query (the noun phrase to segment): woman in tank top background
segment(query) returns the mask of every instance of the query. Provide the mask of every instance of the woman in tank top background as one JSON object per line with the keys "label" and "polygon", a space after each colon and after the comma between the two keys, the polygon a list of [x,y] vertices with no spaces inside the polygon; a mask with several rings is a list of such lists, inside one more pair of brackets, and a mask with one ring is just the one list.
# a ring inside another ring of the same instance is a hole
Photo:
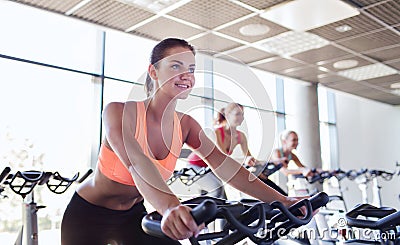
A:
{"label": "woman in tank top background", "polygon": [[[237,129],[242,123],[244,119],[244,109],[241,104],[232,102],[228,104],[218,112],[217,117],[214,122],[215,130],[214,128],[215,141],[220,150],[226,154],[231,155],[234,149],[239,145],[244,156],[243,165],[253,166],[259,163],[251,154],[249,150],[246,135]],[[222,181],[211,172],[210,172],[198,180],[196,184],[199,185],[202,193],[207,193],[207,195],[219,198],[226,198]],[[187,167],[192,168],[197,171],[201,168],[209,166],[197,155],[193,151],[187,158],[188,162]]]}
{"label": "woman in tank top background", "polygon": [[[301,174],[305,176],[309,176],[312,175],[311,169],[302,164],[297,155],[293,152],[297,147],[299,143],[299,139],[297,133],[291,130],[284,130],[280,135],[281,147],[274,150],[271,159],[272,160],[278,161],[283,163],[283,166],[280,171],[286,175],[294,175]],[[292,161],[298,167],[294,169],[288,168],[288,164]]]}
{"label": "woman in tank top background", "polygon": [[[280,133],[280,137],[281,147],[274,150],[271,157],[270,162],[278,162],[283,164],[280,170],[284,175],[288,176],[301,175],[307,177],[311,176],[314,174],[311,169],[303,165],[297,156],[293,151],[297,148],[299,140],[296,132],[291,130],[286,130]],[[285,191],[266,176],[260,175],[259,178],[265,183],[269,186],[276,190],[280,193],[287,196],[288,195]],[[289,163],[293,162],[297,168],[289,168]]]}

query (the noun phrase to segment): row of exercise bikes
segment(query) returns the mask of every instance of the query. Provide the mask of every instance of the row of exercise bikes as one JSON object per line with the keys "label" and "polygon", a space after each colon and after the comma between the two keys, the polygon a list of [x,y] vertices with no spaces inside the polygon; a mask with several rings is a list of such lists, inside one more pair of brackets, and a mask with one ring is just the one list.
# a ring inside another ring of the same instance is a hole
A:
{"label": "row of exercise bikes", "polygon": [[[332,171],[315,172],[312,177],[295,176],[289,184],[289,192],[307,192],[310,197],[302,200],[290,207],[285,207],[281,202],[264,203],[257,200],[246,198],[234,201],[221,198],[207,196],[207,192],[203,191],[195,197],[186,199],[183,203],[193,208],[192,214],[198,224],[205,222],[206,227],[200,235],[189,239],[190,244],[208,244],[229,245],[234,244],[293,245],[342,244],[346,243],[400,245],[400,211],[390,207],[382,207],[380,199],[380,187],[378,183],[378,177],[388,181],[399,178],[400,172],[390,172],[379,170],[365,169],[345,171],[339,169]],[[57,172],[33,171],[17,171],[13,174],[10,168],[6,166],[0,174],[0,196],[7,187],[22,197],[23,224],[14,245],[39,245],[37,218],[38,209],[45,208],[34,201],[34,187],[42,185],[46,185],[50,191],[56,194],[62,194],[74,183],[80,183],[91,174],[91,169],[80,177],[78,172],[71,178],[63,177]],[[208,168],[197,170],[190,168],[184,168],[174,172],[172,177],[166,182],[171,186],[178,184],[189,188],[212,171]],[[340,191],[339,182],[345,178],[356,181],[363,195],[363,202],[348,211]],[[158,213],[154,212],[145,216],[142,222],[142,226],[145,232],[151,235],[159,237],[165,237],[161,229],[161,217]],[[281,166],[270,163],[266,163],[262,171],[265,176],[270,175],[279,170]],[[369,204],[366,195],[366,189],[369,183],[372,183],[376,199],[373,204]],[[311,187],[316,183],[324,186],[323,192]]]}
{"label": "row of exercise bikes", "polygon": [[[396,163],[397,169],[391,172],[374,169],[363,169],[346,171],[339,169],[331,171],[315,171],[311,177],[293,176],[289,179],[288,186],[289,195],[298,196],[307,195],[311,197],[301,201],[290,207],[284,207],[280,202],[265,203],[245,197],[239,200],[231,201],[224,199],[207,196],[207,190],[202,190],[197,197],[186,199],[184,203],[193,207],[193,215],[198,223],[204,222],[209,225],[198,237],[189,239],[191,244],[275,244],[279,245],[350,244],[375,244],[400,245],[400,212],[393,207],[382,207],[379,180],[392,181],[398,186],[400,174],[399,170],[400,165]],[[189,167],[174,172],[173,176],[167,182],[175,190],[180,188],[187,190],[211,171],[208,167],[196,170]],[[349,179],[357,184],[362,194],[362,203],[348,210],[345,204],[340,186],[340,182],[344,179]],[[161,216],[156,213],[151,213],[145,217],[142,224],[145,231],[149,234],[160,237],[164,236],[160,227]],[[266,163],[262,171],[265,176],[272,175],[282,166],[272,163]],[[372,185],[373,199],[368,201],[367,190]],[[217,228],[210,225],[218,221],[223,224]],[[324,192],[319,191],[318,187],[323,187]],[[300,212],[300,208],[307,211]]]}
{"label": "row of exercise bikes", "polygon": [[64,194],[73,183],[81,183],[93,172],[90,168],[86,173],[81,176],[79,172],[72,177],[68,177],[62,176],[59,172],[39,171],[33,170],[12,172],[10,167],[5,167],[0,174],[0,197],[4,198],[8,197],[3,192],[9,188],[14,193],[22,197],[22,224],[19,233],[16,238],[14,245],[39,245],[39,236],[37,212],[41,209],[47,206],[39,205],[35,202],[34,193],[35,186],[46,186],[52,193],[59,194]]}

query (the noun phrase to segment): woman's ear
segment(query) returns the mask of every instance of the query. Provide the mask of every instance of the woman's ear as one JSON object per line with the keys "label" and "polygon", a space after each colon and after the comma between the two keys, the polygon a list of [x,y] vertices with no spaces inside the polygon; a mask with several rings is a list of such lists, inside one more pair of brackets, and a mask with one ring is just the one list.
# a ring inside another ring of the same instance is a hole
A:
{"label": "woman's ear", "polygon": [[155,66],[152,64],[150,64],[148,68],[148,73],[150,77],[151,77],[153,81],[156,81],[157,79],[157,74]]}

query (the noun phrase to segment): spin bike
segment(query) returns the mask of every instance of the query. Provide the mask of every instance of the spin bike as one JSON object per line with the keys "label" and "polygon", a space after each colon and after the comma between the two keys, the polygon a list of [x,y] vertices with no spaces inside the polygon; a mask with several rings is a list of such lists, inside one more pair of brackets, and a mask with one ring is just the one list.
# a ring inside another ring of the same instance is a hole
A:
{"label": "spin bike", "polygon": [[[191,212],[197,224],[205,223],[206,225],[218,219],[224,219],[226,223],[222,230],[209,233],[201,233],[197,238],[193,237],[189,238],[190,244],[197,245],[202,241],[213,241],[213,244],[220,245],[230,245],[235,244],[247,238],[256,244],[269,245],[282,238],[282,239],[296,228],[305,225],[311,221],[313,211],[325,205],[330,200],[326,193],[321,192],[308,199],[304,199],[287,208],[281,203],[276,201],[269,204],[258,201],[249,203],[235,202],[219,199],[207,197],[198,197],[182,203],[193,208]],[[143,230],[148,234],[158,237],[169,239],[161,230],[161,222],[162,216],[156,212],[152,212],[144,217],[142,221]],[[303,215],[299,208],[303,208],[306,210]]]}
{"label": "spin bike", "polygon": [[34,199],[34,188],[39,185],[46,185],[50,191],[56,194],[62,194],[70,187],[72,183],[76,182],[80,183],[88,177],[93,172],[91,169],[87,172],[78,180],[79,174],[78,172],[71,178],[62,177],[58,172],[50,172],[30,170],[31,171],[18,171],[12,175],[10,167],[6,167],[0,175],[0,192],[2,192],[7,185],[15,193],[19,195],[23,198],[22,211],[23,223],[14,245],[38,245],[38,232],[37,211],[46,206],[37,205]]}
{"label": "spin bike", "polygon": [[[381,187],[378,182],[378,177],[386,181],[390,181],[396,173],[394,172],[389,172],[381,170],[373,169],[362,169],[358,170],[351,170],[348,176],[348,179],[353,180],[357,183],[362,195],[362,203],[370,203],[370,202],[374,205],[378,207],[382,207],[381,192]],[[373,197],[371,201],[368,200],[367,190],[369,182],[372,182],[372,193]]]}
{"label": "spin bike", "polygon": [[387,207],[378,207],[368,204],[361,204],[358,205],[350,211],[346,213],[347,226],[353,229],[347,229],[347,240],[343,243],[350,244],[371,244],[394,245],[400,245],[400,212],[395,209]]}
{"label": "spin bike", "polygon": [[[335,244],[338,242],[339,230],[337,225],[337,221],[344,218],[346,210],[346,206],[340,190],[339,181],[345,178],[349,173],[340,169],[335,170],[327,171],[319,171],[313,170],[313,175],[308,177],[301,175],[297,175],[292,177],[291,193],[294,193],[298,195],[312,195],[313,192],[317,191],[315,184],[319,184],[322,185],[329,196],[329,201],[325,207],[321,208],[312,221],[305,228],[306,234],[302,233],[304,238],[309,236],[307,230],[314,232],[311,236],[316,239],[309,238],[309,243],[313,245],[316,244]],[[335,182],[335,184],[331,184],[331,182]]]}

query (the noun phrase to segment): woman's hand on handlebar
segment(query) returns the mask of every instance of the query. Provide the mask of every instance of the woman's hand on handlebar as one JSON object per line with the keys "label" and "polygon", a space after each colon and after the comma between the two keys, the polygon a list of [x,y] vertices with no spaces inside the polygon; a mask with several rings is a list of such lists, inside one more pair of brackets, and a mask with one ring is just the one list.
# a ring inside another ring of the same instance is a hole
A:
{"label": "woman's hand on handlebar", "polygon": [[256,165],[261,164],[262,162],[257,160],[253,157],[251,156],[247,156],[245,159],[244,164],[245,162],[245,165],[252,167]]}
{"label": "woman's hand on handlebar", "polygon": [[161,228],[164,233],[169,237],[175,240],[180,240],[189,238],[193,236],[197,237],[201,230],[205,227],[204,223],[198,226],[194,220],[190,212],[191,208],[184,205],[179,205],[179,206],[169,209],[165,212],[161,221]]}
{"label": "woman's hand on handlebar", "polygon": [[[309,196],[304,196],[300,197],[287,197],[287,201],[282,203],[287,207],[289,207],[294,204],[304,199],[308,199],[311,197]],[[304,216],[306,214],[307,210],[305,206],[303,206],[299,208],[301,212]],[[317,210],[313,210],[313,217],[317,212],[318,214],[319,209],[315,209]]]}

